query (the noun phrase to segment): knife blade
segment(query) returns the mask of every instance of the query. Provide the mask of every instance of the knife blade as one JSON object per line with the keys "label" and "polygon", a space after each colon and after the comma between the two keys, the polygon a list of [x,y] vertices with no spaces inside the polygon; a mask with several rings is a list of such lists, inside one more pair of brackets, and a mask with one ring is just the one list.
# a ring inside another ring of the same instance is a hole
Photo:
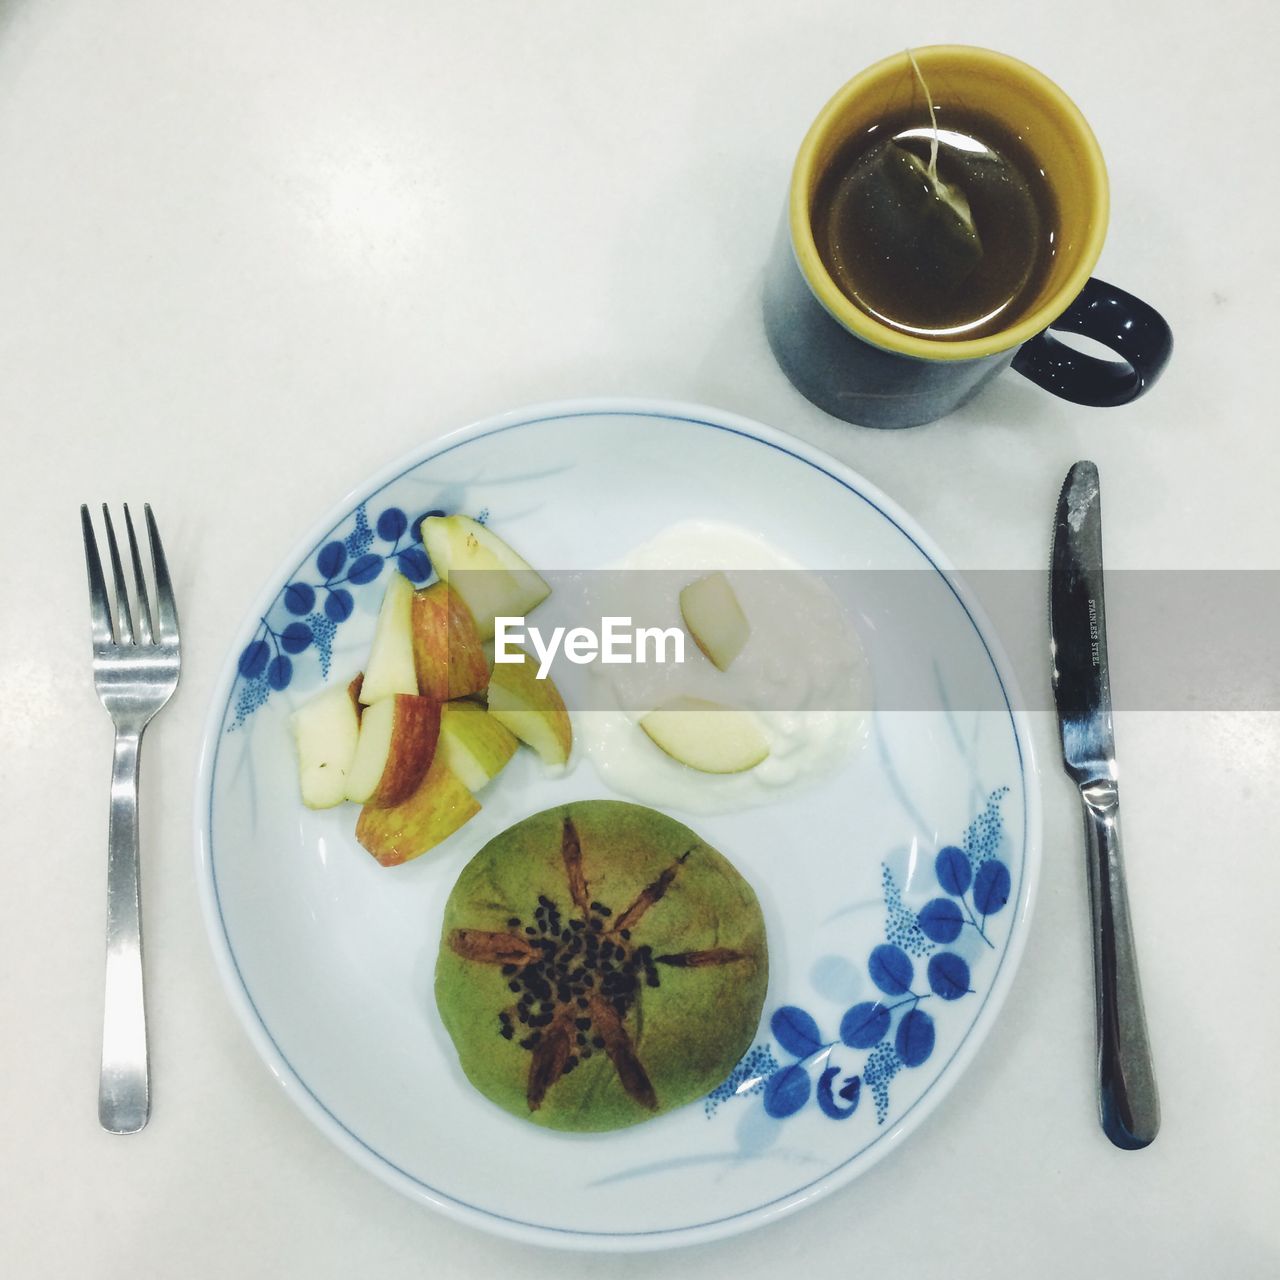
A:
{"label": "knife blade", "polygon": [[1057,507],[1050,568],[1050,620],[1052,680],[1066,771],[1078,786],[1084,813],[1094,963],[1100,1121],[1110,1141],[1125,1149],[1141,1149],[1154,1140],[1159,1128],[1159,1102],[1138,973],[1136,952],[1125,879],[1120,832],[1118,775],[1109,680],[1103,577],[1100,479],[1094,463],[1080,460],[1067,473]]}

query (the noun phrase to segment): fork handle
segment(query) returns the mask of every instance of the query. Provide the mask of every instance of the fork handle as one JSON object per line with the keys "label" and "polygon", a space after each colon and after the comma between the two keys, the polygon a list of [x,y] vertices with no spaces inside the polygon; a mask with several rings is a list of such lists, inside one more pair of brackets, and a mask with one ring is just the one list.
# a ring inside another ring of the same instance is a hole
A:
{"label": "fork handle", "polygon": [[1137,956],[1129,909],[1122,855],[1118,790],[1113,780],[1082,786],[1093,939],[1097,1027],[1100,1117],[1103,1129],[1114,1145],[1129,1150],[1144,1148],[1155,1139],[1160,1123],[1158,1095],[1138,973]]}
{"label": "fork handle", "polygon": [[108,851],[105,992],[98,1118],[103,1128],[114,1133],[135,1133],[147,1124],[150,1102],[142,962],[139,871],[138,772],[142,731],[116,731],[111,788]]}

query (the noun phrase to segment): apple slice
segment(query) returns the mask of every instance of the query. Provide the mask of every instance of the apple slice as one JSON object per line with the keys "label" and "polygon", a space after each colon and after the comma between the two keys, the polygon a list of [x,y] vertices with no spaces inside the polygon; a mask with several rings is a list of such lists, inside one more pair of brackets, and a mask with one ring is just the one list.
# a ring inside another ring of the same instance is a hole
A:
{"label": "apple slice", "polygon": [[359,715],[353,686],[329,686],[292,713],[290,721],[298,756],[300,785],[303,803],[313,809],[331,808],[346,799],[347,779],[356,752],[359,733]]}
{"label": "apple slice", "polygon": [[468,790],[437,754],[417,788],[398,804],[388,807],[364,806],[356,824],[356,838],[384,867],[398,865],[421,855],[445,839],[480,811],[480,806]]}
{"label": "apple slice", "polygon": [[754,767],[770,755],[769,743],[756,716],[748,711],[693,697],[677,697],[641,717],[640,726],[655,744],[674,760],[702,772],[717,774],[739,773]]}
{"label": "apple slice", "polygon": [[360,701],[367,706],[398,694],[415,694],[419,692],[415,670],[412,623],[413,588],[409,580],[399,573],[393,573],[387,585],[376,624],[373,642],[360,693]]}
{"label": "apple slice", "polygon": [[520,655],[520,661],[495,663],[488,690],[488,713],[523,742],[532,747],[546,764],[561,765],[567,762],[572,744],[572,726],[567,710],[558,690],[550,678],[539,680],[536,674],[539,665],[522,649],[508,650]]}
{"label": "apple slice", "polygon": [[731,584],[723,572],[715,572],[699,579],[683,588],[678,596],[682,617],[698,647],[720,671],[727,671],[746,643],[750,633],[750,626]]}
{"label": "apple slice", "polygon": [[472,793],[479,791],[504,768],[518,747],[517,739],[504,725],[482,707],[473,702],[451,702],[442,706],[438,752],[443,762]]}
{"label": "apple slice", "polygon": [[486,689],[489,678],[489,665],[473,615],[458,593],[442,581],[412,595],[412,634],[414,658],[419,692],[440,702],[467,696]]}
{"label": "apple slice", "polygon": [[397,694],[366,707],[361,717],[359,735],[353,760],[347,775],[346,798],[355,802],[385,806],[400,803],[418,787],[434,756],[440,727],[440,707],[434,700],[415,695]]}
{"label": "apple slice", "polygon": [[499,616],[524,617],[550,594],[550,587],[517,553],[487,527],[464,515],[428,517],[421,524],[421,536],[430,559],[441,580],[455,588],[470,609],[483,640],[493,639],[494,619]]}

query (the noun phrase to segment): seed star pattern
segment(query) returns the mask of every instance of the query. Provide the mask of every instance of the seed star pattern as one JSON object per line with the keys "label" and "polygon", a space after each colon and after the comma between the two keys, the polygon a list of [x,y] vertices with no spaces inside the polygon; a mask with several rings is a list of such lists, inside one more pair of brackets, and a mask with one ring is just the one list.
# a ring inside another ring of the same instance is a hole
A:
{"label": "seed star pattern", "polygon": [[649,1110],[658,1110],[659,1101],[626,1025],[641,1000],[643,987],[658,988],[661,966],[672,969],[694,969],[730,964],[748,958],[742,951],[720,948],[654,955],[651,947],[633,942],[633,931],[646,914],[657,906],[698,846],[693,846],[659,874],[616,917],[611,907],[591,897],[579,835],[571,817],[563,819],[561,852],[571,910],[563,917],[557,903],[545,894],[540,895],[530,924],[517,915],[507,919],[508,932],[454,928],[448,945],[461,959],[500,967],[517,1002],[498,1014],[499,1034],[510,1040],[520,1033],[519,1046],[531,1054],[526,1097],[530,1111],[537,1111],[555,1083],[598,1052],[607,1054],[627,1095]]}

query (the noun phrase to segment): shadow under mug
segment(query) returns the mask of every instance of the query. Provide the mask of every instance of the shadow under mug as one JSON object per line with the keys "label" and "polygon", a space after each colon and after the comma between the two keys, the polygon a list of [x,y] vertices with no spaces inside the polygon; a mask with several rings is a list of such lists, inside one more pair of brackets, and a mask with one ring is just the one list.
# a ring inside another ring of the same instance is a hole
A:
{"label": "shadow under mug", "polygon": [[[1008,366],[1064,399],[1094,407],[1120,405],[1141,396],[1159,377],[1172,351],[1172,334],[1165,320],[1145,302],[1090,275],[1102,249],[1110,199],[1105,167],[1096,139],[1078,109],[1057,86],[1031,67],[1005,55],[968,46],[934,46],[914,51],[936,104],[977,107],[1018,136],[1048,181],[1058,216],[1050,265],[1038,293],[1007,328],[976,339],[940,340],[906,334],[879,322],[855,305],[831,279],[819,255],[812,230],[811,206],[820,178],[847,141],[902,109],[928,110],[906,52],[878,62],[845,85],[823,109],[801,145],[793,173],[787,209],[765,276],[764,317],[769,342],[785,374],[806,397],[830,414],[859,425],[894,429],[930,423],[961,406]],[[1107,361],[1078,351],[1048,334],[1050,327],[1098,340],[1119,358]]]}

